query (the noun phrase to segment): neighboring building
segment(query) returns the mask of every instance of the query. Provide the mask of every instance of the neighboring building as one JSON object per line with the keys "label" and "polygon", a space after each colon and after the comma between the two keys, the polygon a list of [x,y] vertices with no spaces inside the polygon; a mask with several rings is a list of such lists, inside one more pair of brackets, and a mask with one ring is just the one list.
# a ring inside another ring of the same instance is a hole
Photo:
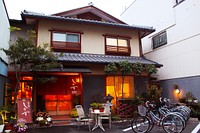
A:
{"label": "neighboring building", "polygon": [[[116,83],[114,85],[114,75],[107,75],[104,71],[104,66],[111,62],[117,62],[127,60],[132,63],[153,64],[159,66],[156,62],[151,61],[141,57],[141,38],[155,31],[152,27],[138,26],[131,26],[93,6],[84,7],[51,15],[48,15],[26,11],[21,12],[22,22],[11,20],[11,25],[14,26],[21,27],[22,30],[35,28],[37,36],[37,46],[41,45],[44,43],[48,43],[57,56],[62,52],[62,56],[57,60],[62,63],[63,68],[55,69],[45,73],[40,73],[40,76],[56,76],[55,82],[37,85],[36,90],[32,91],[32,77],[26,73],[21,78],[21,89],[19,92],[18,98],[22,98],[24,97],[33,99],[34,110],[45,110],[54,115],[70,114],[72,108],[77,101],[82,104],[87,111],[92,101],[98,101],[99,99],[103,100],[103,97],[109,94],[116,98],[114,90],[116,89],[116,93],[120,99],[122,97],[121,84],[122,82],[120,74],[115,75],[115,79]],[[145,73],[141,75],[136,75],[132,73],[125,78],[124,93],[124,98],[133,98],[136,90],[140,92],[145,91],[145,84],[149,79],[149,75]],[[11,36],[16,39],[16,33]],[[10,72],[10,77],[12,80],[12,72]]]}
{"label": "neighboring building", "polygon": [[[131,25],[134,24],[140,24],[149,25],[153,26],[157,31],[143,38],[142,41],[143,53],[146,58],[156,61],[164,66],[159,70],[158,74],[158,78],[163,89],[162,91],[164,97],[167,97],[174,101],[178,100],[178,98],[184,97],[187,92],[191,92],[200,101],[200,70],[199,68],[200,64],[199,60],[200,56],[200,44],[199,46],[200,38],[200,17],[198,13],[200,10],[200,1],[196,0],[137,0],[130,5],[130,6],[122,15],[122,20],[123,20]],[[173,84],[178,84],[180,90],[180,94],[176,95],[173,94],[174,90]]]}
{"label": "neighboring building", "polygon": [[[9,41],[10,35],[9,26],[10,28],[9,20],[6,8],[4,1],[5,0],[1,0],[0,3],[0,19],[1,17],[0,22],[0,48],[2,48],[7,49],[9,46]],[[7,84],[6,84],[8,81],[7,77],[8,65],[8,60],[6,55],[1,49],[0,52],[0,106],[4,104],[4,88],[6,88]]]}

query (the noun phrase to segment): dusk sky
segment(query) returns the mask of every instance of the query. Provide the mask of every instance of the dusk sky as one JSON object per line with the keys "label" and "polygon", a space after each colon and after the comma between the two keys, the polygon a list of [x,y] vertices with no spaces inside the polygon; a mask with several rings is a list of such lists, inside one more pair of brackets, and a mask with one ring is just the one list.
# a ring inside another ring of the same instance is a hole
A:
{"label": "dusk sky", "polygon": [[21,19],[20,13],[24,10],[41,13],[48,15],[65,11],[69,10],[86,6],[88,6],[89,3],[92,2],[94,6],[106,12],[111,15],[120,19],[120,16],[123,11],[130,6],[130,4],[135,0],[4,0],[6,5],[6,6],[9,16],[10,19]]}

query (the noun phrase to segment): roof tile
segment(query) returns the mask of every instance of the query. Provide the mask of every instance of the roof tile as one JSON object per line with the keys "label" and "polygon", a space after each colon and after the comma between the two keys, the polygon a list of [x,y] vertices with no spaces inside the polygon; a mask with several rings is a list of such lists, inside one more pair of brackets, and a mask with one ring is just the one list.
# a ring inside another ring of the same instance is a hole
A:
{"label": "roof tile", "polygon": [[[75,62],[79,62],[96,63],[108,63],[113,62],[118,63],[118,62],[126,60],[132,63],[136,63],[139,62],[137,63],[148,64],[152,64],[159,65],[159,64],[155,62],[144,58],[145,57],[129,56],[114,56],[110,55],[94,54],[78,53],[63,53],[55,52],[55,55],[59,57],[58,60],[58,61]],[[59,55],[61,54],[61,56]]]}
{"label": "roof tile", "polygon": [[154,27],[143,26],[135,25],[131,26],[127,24],[116,23],[108,22],[93,20],[84,19],[76,18],[69,17],[57,16],[46,15],[42,13],[31,12],[29,11],[24,10],[21,14],[21,15],[25,17],[25,16],[30,17],[43,18],[55,20],[62,20],[66,21],[79,22],[83,23],[98,24],[108,26],[114,26],[124,28],[134,29],[147,30],[151,32],[153,32],[156,30],[152,28]]}

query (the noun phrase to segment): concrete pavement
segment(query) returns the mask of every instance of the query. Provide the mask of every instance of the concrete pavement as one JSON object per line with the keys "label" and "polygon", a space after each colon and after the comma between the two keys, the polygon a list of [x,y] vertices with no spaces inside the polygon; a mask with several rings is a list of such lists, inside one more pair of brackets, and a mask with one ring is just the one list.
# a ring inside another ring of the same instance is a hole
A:
{"label": "concrete pavement", "polygon": [[[88,126],[86,125],[81,125],[79,131],[76,125],[68,125],[66,126],[54,126],[46,128],[30,128],[25,132],[28,133],[88,133]],[[106,133],[104,132],[111,133],[133,133],[133,131],[131,130],[123,131],[124,129],[128,129],[130,126],[131,122],[129,121],[125,121],[123,122],[113,123],[112,125],[112,129],[109,129],[109,125],[107,124],[103,124],[105,131],[105,132],[98,128],[91,132],[98,133]],[[199,123],[198,119],[190,118],[185,129],[182,133],[191,133]],[[154,126],[154,127],[150,133],[164,133],[164,130],[160,127]],[[95,125],[91,125],[92,128]],[[199,131],[196,133],[200,133],[200,131]]]}

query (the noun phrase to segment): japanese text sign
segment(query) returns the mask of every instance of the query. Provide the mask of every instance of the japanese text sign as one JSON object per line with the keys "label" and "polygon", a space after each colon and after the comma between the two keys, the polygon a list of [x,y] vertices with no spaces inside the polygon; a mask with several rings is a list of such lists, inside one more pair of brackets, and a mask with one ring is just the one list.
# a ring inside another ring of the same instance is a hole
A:
{"label": "japanese text sign", "polygon": [[26,120],[27,123],[32,123],[32,116],[31,107],[31,103],[30,99],[18,99],[17,103],[18,107],[18,118],[22,118]]}

